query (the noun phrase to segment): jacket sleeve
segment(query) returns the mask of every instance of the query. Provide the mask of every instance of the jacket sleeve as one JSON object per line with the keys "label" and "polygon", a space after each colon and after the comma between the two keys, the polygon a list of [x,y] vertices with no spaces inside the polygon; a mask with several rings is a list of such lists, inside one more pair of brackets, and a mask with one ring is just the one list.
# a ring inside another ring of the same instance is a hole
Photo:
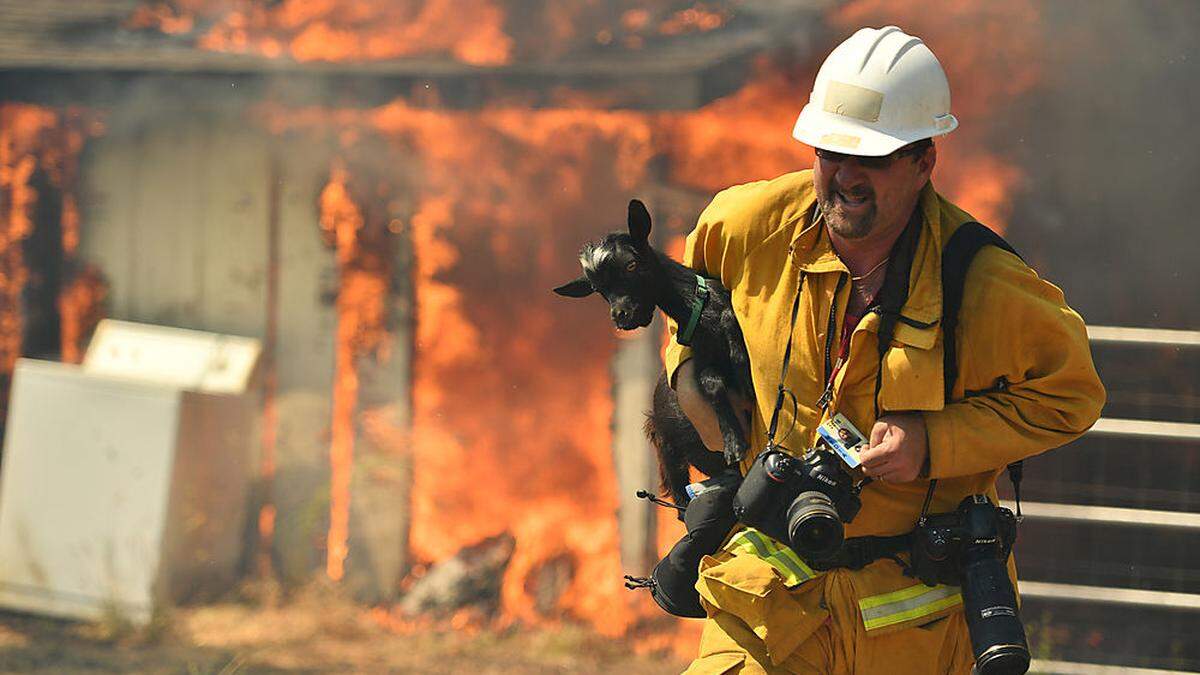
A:
{"label": "jacket sleeve", "polygon": [[[1083,319],[1065,303],[1061,290],[1040,278],[1013,255],[990,247],[980,252],[967,277],[958,335],[960,376],[956,389],[956,399],[966,390],[978,392],[925,415],[929,445],[930,478],[946,478],[981,473],[1064,444],[1085,433],[1099,417],[1106,394],[1094,367]],[[1008,385],[996,387],[1002,377]]]}
{"label": "jacket sleeve", "polygon": [[[719,192],[701,214],[696,227],[686,238],[683,264],[710,278],[718,278],[726,288],[730,288],[741,271],[745,245],[745,227],[739,223],[744,219],[738,209],[740,192],[745,186],[738,186]],[[669,383],[673,389],[675,385],[675,373],[680,365],[691,357],[691,349],[680,345],[674,340],[678,330],[677,324],[668,318],[667,323],[669,338],[664,357],[664,361]]]}

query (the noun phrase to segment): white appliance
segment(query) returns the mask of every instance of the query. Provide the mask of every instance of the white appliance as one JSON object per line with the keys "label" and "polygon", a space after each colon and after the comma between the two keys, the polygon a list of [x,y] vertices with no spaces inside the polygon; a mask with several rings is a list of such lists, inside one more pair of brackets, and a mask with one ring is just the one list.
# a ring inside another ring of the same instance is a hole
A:
{"label": "white appliance", "polygon": [[14,370],[0,475],[0,607],[90,621],[113,616],[144,625],[159,607],[220,591],[234,580],[244,541],[250,485],[255,472],[259,399],[252,384],[261,349],[258,340],[105,319],[97,329],[82,366],[21,358]]}

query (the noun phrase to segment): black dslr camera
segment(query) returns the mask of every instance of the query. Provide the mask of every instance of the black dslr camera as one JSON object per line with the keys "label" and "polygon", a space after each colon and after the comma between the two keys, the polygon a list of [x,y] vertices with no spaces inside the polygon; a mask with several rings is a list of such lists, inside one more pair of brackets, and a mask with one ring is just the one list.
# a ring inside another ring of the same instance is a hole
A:
{"label": "black dslr camera", "polygon": [[1010,509],[994,506],[984,494],[965,497],[955,512],[926,516],[914,531],[912,550],[913,575],[930,586],[940,583],[960,586],[968,628],[976,661],[976,671],[982,675],[1018,675],[1027,672],[1030,664],[1030,655],[1018,610],[1016,596],[1007,571],[1006,563],[1016,536],[1017,521]]}
{"label": "black dslr camera", "polygon": [[786,544],[805,560],[819,560],[837,553],[843,541],[843,523],[848,523],[856,516],[861,506],[859,495],[860,488],[842,465],[842,460],[832,453],[817,448],[809,449],[801,459],[768,447],[752,464],[734,498],[734,513],[739,520]]}

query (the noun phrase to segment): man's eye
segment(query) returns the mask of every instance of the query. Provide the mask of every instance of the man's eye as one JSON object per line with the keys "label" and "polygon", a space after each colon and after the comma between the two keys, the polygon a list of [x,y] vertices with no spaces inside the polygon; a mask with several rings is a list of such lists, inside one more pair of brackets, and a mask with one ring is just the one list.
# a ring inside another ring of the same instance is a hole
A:
{"label": "man's eye", "polygon": [[630,272],[635,271],[637,268],[637,263],[636,261],[632,261],[627,265],[626,270]]}

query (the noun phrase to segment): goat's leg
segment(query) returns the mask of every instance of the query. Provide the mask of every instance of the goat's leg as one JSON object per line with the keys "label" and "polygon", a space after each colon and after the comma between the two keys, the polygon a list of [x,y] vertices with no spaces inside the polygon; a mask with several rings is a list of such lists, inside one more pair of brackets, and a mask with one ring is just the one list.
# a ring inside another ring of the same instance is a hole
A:
{"label": "goat's leg", "polygon": [[668,386],[664,371],[655,387],[652,407],[647,416],[645,431],[657,454],[659,466],[661,495],[668,496],[678,505],[685,506],[688,501],[685,489],[691,479],[689,465],[694,466],[707,476],[717,476],[727,469],[722,453],[710,451],[704,444],[698,433],[680,406],[675,392]]}
{"label": "goat's leg", "polygon": [[746,455],[748,447],[737,413],[730,401],[727,383],[714,368],[705,368],[697,373],[699,387],[714,410],[723,439],[723,451],[726,462],[730,465],[738,464]]}
{"label": "goat's leg", "polygon": [[645,432],[656,452],[660,479],[660,493],[670,497],[675,504],[686,507],[688,500],[685,487],[689,482],[688,464],[685,452],[679,448],[670,430],[671,421],[663,418],[659,410],[653,409],[646,415]]}

